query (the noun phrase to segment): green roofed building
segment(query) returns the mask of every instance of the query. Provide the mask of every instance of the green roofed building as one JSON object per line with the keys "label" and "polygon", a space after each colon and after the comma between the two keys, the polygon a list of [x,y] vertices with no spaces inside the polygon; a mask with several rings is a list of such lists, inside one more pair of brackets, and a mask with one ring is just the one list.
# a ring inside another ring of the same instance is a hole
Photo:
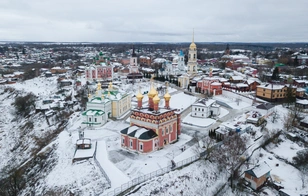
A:
{"label": "green roofed building", "polygon": [[83,118],[83,124],[90,126],[100,126],[106,123],[109,117],[119,118],[128,112],[131,108],[131,95],[124,92],[121,92],[112,88],[112,83],[109,84],[108,90],[102,91],[100,82],[98,83],[96,92],[93,96],[89,94],[88,99],[89,100],[86,105],[86,111],[82,112]]}

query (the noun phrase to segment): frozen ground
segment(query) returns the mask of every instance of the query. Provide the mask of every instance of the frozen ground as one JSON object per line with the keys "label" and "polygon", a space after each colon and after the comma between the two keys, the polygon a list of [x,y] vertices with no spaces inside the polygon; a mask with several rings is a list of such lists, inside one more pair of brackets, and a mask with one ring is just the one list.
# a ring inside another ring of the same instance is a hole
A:
{"label": "frozen ground", "polygon": [[238,101],[238,102],[233,98],[229,98],[225,96],[221,95],[217,95],[212,98],[218,101],[217,102],[218,104],[223,103],[233,109],[241,109],[246,108],[251,106],[252,105],[243,101]]}
{"label": "frozen ground", "polygon": [[216,122],[216,120],[209,118],[192,117],[190,112],[182,121],[185,124],[201,127],[205,127],[204,128],[209,126]]}

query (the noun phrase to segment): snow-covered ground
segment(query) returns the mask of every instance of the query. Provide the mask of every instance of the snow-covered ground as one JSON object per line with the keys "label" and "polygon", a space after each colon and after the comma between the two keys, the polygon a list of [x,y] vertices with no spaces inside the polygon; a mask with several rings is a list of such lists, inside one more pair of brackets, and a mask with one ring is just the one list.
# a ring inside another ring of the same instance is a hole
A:
{"label": "snow-covered ground", "polygon": [[213,97],[217,102],[219,104],[223,103],[233,109],[241,109],[246,108],[251,106],[252,105],[248,103],[240,100],[238,101],[234,98],[229,98],[223,95],[217,95]]}
{"label": "snow-covered ground", "polygon": [[20,90],[26,92],[31,92],[37,96],[44,97],[46,97],[52,95],[56,95],[54,94],[58,91],[57,84],[57,76],[52,76],[54,77],[45,78],[47,77],[37,77],[30,80],[27,80],[22,82],[18,82],[13,84],[5,85],[7,87],[11,87],[17,89],[15,90]]}
{"label": "snow-covered ground", "polygon": [[[67,127],[50,143],[46,145],[42,152],[53,147],[56,160],[48,173],[37,184],[36,188],[38,194],[44,195],[44,190],[55,187],[64,189],[80,195],[95,195],[99,193],[107,193],[112,191],[133,179],[158,171],[171,165],[171,161],[180,162],[197,154],[192,137],[186,134],[182,133],[176,143],[168,145],[163,149],[149,154],[138,154],[126,151],[120,147],[120,131],[129,125],[123,121],[111,121],[101,127],[89,128],[82,124],[82,116],[80,112],[74,112],[69,118]],[[11,160],[16,160],[16,165],[27,160],[31,154],[31,149],[36,146],[30,142],[32,137],[38,138],[55,127],[49,127],[44,117],[39,114],[33,114],[32,119],[35,129],[23,139],[29,141],[29,146],[23,146],[22,151],[11,151],[16,148],[16,143],[20,137],[19,127],[15,126],[12,122],[14,115],[9,111],[13,111],[12,102],[15,96],[8,92],[4,93],[3,89],[8,86],[27,92],[31,92],[41,97],[46,97],[54,94],[57,90],[56,76],[51,78],[37,78],[20,83],[5,86],[0,88],[0,110],[3,114],[0,118],[0,170]],[[142,184],[140,189],[130,195],[212,195],[226,182],[229,175],[223,171],[219,171],[214,163],[201,160],[186,167],[162,175]],[[277,158],[275,156],[291,161],[295,153],[304,148],[283,137],[283,141],[277,144],[270,144],[267,148],[255,151],[249,162],[250,166],[265,161],[270,165],[272,178],[283,185],[292,196],[301,193],[308,193],[306,189],[302,189],[298,170],[292,166]],[[74,155],[76,142],[79,134],[79,130],[83,131],[86,138],[90,138],[93,144],[97,142],[96,157],[100,165],[97,165],[93,158],[72,163]],[[229,114],[232,118],[227,122],[245,124],[246,114],[240,112],[254,107],[242,101],[237,105],[236,100],[221,96],[214,96],[236,110],[230,115],[228,110],[221,108],[219,119]],[[180,92],[176,93],[175,89],[169,87],[169,93],[174,92],[170,101],[171,108],[177,108],[183,111],[195,102],[197,98]],[[248,155],[262,143],[265,132],[251,124],[246,124],[252,126],[255,134],[243,133],[242,135],[247,137]],[[283,129],[283,118],[289,110],[281,106],[276,106],[275,109],[280,116],[273,122],[271,115],[267,116],[267,128],[269,133]],[[216,120],[203,120],[189,119],[190,114],[183,121],[205,124],[209,126]],[[122,85],[120,89],[136,94],[138,90],[138,84],[133,85]],[[98,167],[100,166],[104,169],[111,181],[111,188]],[[141,86],[141,92],[149,91],[149,84],[144,82]],[[236,195],[227,189],[226,195]],[[164,107],[164,100],[162,99],[159,106]],[[269,115],[268,111],[262,111],[263,115]],[[144,100],[148,100],[146,94]],[[16,159],[10,159],[15,155]],[[19,123],[24,124],[25,120]],[[185,145],[186,150],[182,150]]]}
{"label": "snow-covered ground", "polygon": [[[184,110],[189,107],[198,99],[196,97],[189,95],[183,93],[185,92],[181,92],[181,93],[176,94],[172,96],[171,95],[170,103],[170,107],[173,108]],[[162,105],[163,105],[163,102],[159,103]]]}
{"label": "snow-covered ground", "polygon": [[192,117],[190,112],[189,115],[188,115],[181,121],[184,123],[190,125],[192,125],[200,127],[204,127],[204,128],[209,126],[216,122],[216,120],[209,118]]}

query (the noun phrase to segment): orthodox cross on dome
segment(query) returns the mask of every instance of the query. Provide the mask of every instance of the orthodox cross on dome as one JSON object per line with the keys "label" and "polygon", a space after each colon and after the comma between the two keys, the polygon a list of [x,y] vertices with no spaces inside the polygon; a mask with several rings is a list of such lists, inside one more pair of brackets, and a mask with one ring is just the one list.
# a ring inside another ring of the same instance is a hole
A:
{"label": "orthodox cross on dome", "polygon": [[168,93],[168,89],[169,83],[168,81],[165,82],[166,88],[166,93]]}

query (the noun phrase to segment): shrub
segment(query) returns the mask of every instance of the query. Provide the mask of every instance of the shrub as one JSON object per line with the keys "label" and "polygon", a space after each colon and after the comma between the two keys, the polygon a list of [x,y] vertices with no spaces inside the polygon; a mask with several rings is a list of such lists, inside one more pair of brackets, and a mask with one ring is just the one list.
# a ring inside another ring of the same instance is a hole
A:
{"label": "shrub", "polygon": [[35,102],[36,98],[34,94],[32,93],[28,93],[28,94],[24,96],[20,96],[16,97],[14,102],[13,105],[15,106],[16,114],[16,115],[27,116],[35,106]]}

